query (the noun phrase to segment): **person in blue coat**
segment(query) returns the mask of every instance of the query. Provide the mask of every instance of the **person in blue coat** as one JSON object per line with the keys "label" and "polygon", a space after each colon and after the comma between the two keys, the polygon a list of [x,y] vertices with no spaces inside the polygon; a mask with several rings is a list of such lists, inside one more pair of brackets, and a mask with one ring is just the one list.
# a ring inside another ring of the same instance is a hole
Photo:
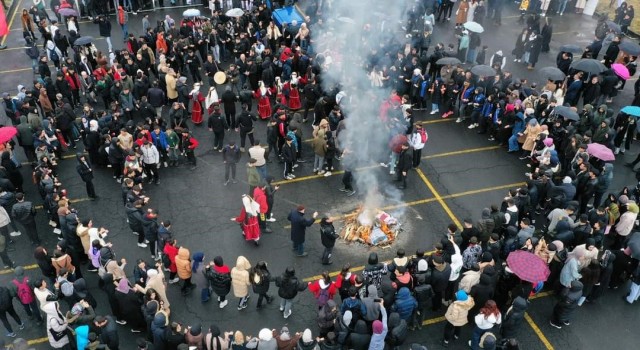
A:
{"label": "person in blue coat", "polygon": [[411,294],[408,288],[402,287],[397,293],[395,302],[392,307],[392,311],[397,312],[400,316],[400,318],[406,321],[409,321],[414,311],[418,305],[416,300]]}
{"label": "person in blue coat", "polygon": [[519,151],[518,137],[522,134],[525,129],[525,125],[524,116],[521,110],[519,105],[516,105],[516,120],[512,128],[512,136],[508,139],[509,148],[508,152],[510,153]]}
{"label": "person in blue coat", "polygon": [[308,255],[304,250],[304,244],[305,240],[306,228],[311,226],[315,221],[318,215],[318,212],[314,212],[311,219],[304,218],[305,211],[305,207],[303,205],[299,205],[296,209],[291,211],[287,218],[291,223],[291,238],[293,245],[293,249],[298,257],[304,257]]}

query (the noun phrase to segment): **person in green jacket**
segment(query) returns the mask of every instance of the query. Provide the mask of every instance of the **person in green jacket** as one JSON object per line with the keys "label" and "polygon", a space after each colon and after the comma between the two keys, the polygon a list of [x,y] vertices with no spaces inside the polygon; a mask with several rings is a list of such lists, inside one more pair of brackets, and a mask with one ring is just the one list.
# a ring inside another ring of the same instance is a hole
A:
{"label": "person in green jacket", "polygon": [[250,187],[249,190],[249,194],[252,195],[254,191],[254,190],[259,184],[261,179],[255,165],[257,161],[256,159],[252,158],[251,158],[247,164],[247,169],[248,183]]}
{"label": "person in green jacket", "polygon": [[166,129],[166,136],[168,147],[169,166],[177,167],[179,164],[179,153],[180,155],[179,147],[179,143],[180,139],[177,133],[172,129]]}

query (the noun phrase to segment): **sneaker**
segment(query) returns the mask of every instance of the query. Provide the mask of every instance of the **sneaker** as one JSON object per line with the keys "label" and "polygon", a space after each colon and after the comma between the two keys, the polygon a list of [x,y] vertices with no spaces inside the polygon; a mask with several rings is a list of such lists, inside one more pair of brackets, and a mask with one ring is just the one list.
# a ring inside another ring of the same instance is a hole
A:
{"label": "sneaker", "polygon": [[567,322],[563,321],[562,323],[566,326],[570,326],[570,322]]}
{"label": "sneaker", "polygon": [[313,171],[313,173],[318,173],[319,171],[319,170],[314,168]]}
{"label": "sneaker", "polygon": [[284,307],[280,306],[279,308],[280,312],[283,312],[284,311]]}
{"label": "sneaker", "polygon": [[384,163],[383,163],[378,164],[382,167],[383,167],[387,168],[388,166],[388,164]]}
{"label": "sneaker", "polygon": [[294,164],[293,167],[294,170],[296,168],[300,166],[298,164]]}
{"label": "sneaker", "polygon": [[231,180],[233,184],[237,184],[239,182],[235,179],[233,179]]}
{"label": "sneaker", "polygon": [[307,252],[303,252],[302,254],[295,255],[298,257],[304,257],[308,256],[308,253]]}
{"label": "sneaker", "polygon": [[558,329],[562,329],[562,326],[556,324],[552,322],[554,321],[550,321],[549,324],[553,327],[554,327]]}
{"label": "sneaker", "polygon": [[122,325],[126,325],[128,323],[124,320],[116,320],[115,322],[118,324]]}
{"label": "sneaker", "polygon": [[288,175],[292,178],[293,178],[297,177],[293,174]]}
{"label": "sneaker", "polygon": [[138,247],[142,248],[146,248],[147,246],[147,244],[143,243],[137,243]]}
{"label": "sneaker", "polygon": [[131,329],[131,333],[141,333],[141,330]]}
{"label": "sneaker", "polygon": [[472,124],[468,126],[468,129],[472,129],[476,127],[476,125],[474,124]]}
{"label": "sneaker", "polygon": [[340,188],[339,191],[347,193],[350,192],[348,189],[344,188]]}
{"label": "sneaker", "polygon": [[393,170],[392,170],[388,173],[391,175],[395,175],[397,173]]}
{"label": "sneaker", "polygon": [[292,313],[292,312],[290,309],[288,312],[284,312],[284,314],[283,315],[286,320]]}
{"label": "sneaker", "polygon": [[167,168],[168,166],[168,162],[164,162],[164,167]]}
{"label": "sneaker", "polygon": [[12,333],[7,333],[6,336],[9,337],[15,338],[17,336],[15,332],[10,332]]}
{"label": "sneaker", "polygon": [[348,193],[347,192],[347,196],[350,196],[348,197],[355,195],[356,193],[356,191],[354,190],[352,191]]}
{"label": "sneaker", "polygon": [[156,260],[156,256],[155,255],[151,255],[151,258],[155,260]]}
{"label": "sneaker", "polygon": [[149,244],[150,243],[146,238],[144,241],[145,244]]}
{"label": "sneaker", "polygon": [[456,123],[461,123],[462,122],[462,118],[457,118],[456,121]]}
{"label": "sneaker", "polygon": [[116,179],[117,183],[120,183],[118,184],[122,183],[122,179],[121,178],[118,178]]}
{"label": "sneaker", "polygon": [[229,180],[228,180],[224,182],[224,186],[227,186],[229,184]]}
{"label": "sneaker", "polygon": [[51,220],[50,220],[48,224],[52,227],[56,227],[57,225],[55,221]]}
{"label": "sneaker", "polygon": [[439,110],[434,110],[430,112],[430,115],[433,115],[439,112]]}
{"label": "sneaker", "polygon": [[328,172],[324,173],[324,177],[328,177],[332,176],[332,174],[329,170]]}
{"label": "sneaker", "polygon": [[226,300],[220,303],[219,304],[219,308],[222,309],[228,304],[228,300]]}
{"label": "sneaker", "polygon": [[319,170],[321,171],[317,171],[318,176],[319,175],[322,175],[326,173],[326,171],[324,170]]}
{"label": "sneaker", "polygon": [[176,277],[176,278],[169,280],[170,285],[171,284],[174,284],[178,282],[179,280],[180,279]]}
{"label": "sneaker", "polygon": [[292,180],[293,178],[289,175],[288,175],[283,178],[286,180]]}
{"label": "sneaker", "polygon": [[137,236],[140,234],[137,232],[132,232],[132,234]]}
{"label": "sneaker", "polygon": [[19,325],[19,329],[22,330],[25,328],[25,324],[23,323]]}
{"label": "sneaker", "polygon": [[276,222],[276,219],[272,217],[271,217],[265,221],[272,222]]}
{"label": "sneaker", "polygon": [[19,231],[13,231],[15,232],[11,232],[10,235],[12,237],[16,237],[21,235],[21,232]]}

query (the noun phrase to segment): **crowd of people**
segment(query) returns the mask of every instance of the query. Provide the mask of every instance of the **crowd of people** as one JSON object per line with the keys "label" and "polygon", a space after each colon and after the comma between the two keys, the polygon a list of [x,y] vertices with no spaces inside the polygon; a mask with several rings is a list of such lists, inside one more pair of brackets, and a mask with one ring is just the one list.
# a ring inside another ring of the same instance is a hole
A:
{"label": "crowd of people", "polygon": [[[420,1],[407,7],[406,32],[373,50],[364,64],[372,87],[392,91],[380,104],[380,119],[389,123],[389,148],[380,161],[404,190],[410,170],[418,167],[429,135],[414,119],[421,109],[462,123],[519,153],[529,168],[526,186],[510,190],[502,203],[483,208],[479,220],[465,219],[462,231],[452,223],[432,247],[419,247],[414,256],[400,248],[392,262],[384,263],[372,252],[362,273],[353,272],[346,264],[334,281],[326,271],[317,281],[303,283],[292,266],[274,275],[264,260],[251,264],[249,256],[237,256],[234,268],[225,264],[232,256],[205,258],[205,252],[192,252],[171,234],[171,221],[159,218],[143,188],[150,184],[160,185],[159,169],[187,163],[195,170],[197,141],[188,129],[204,122],[213,135],[213,150],[222,153],[225,170],[224,186],[236,183],[236,166],[246,152],[249,195],[243,196],[240,215],[232,219],[241,225],[244,238],[258,245],[261,233],[269,233],[276,186],[266,168],[272,157],[282,164],[284,180],[292,180],[298,164],[305,161],[303,127],[312,112],[313,174],[331,176],[337,161],[357,151],[339,142],[349,110],[348,93],[322,83],[331,49],[314,47],[314,32],[323,33],[332,2],[318,1],[306,22],[277,26],[271,19],[270,9],[260,1],[242,2],[244,15],[232,18],[223,15],[235,2],[212,1],[210,18],[185,18],[178,24],[168,15],[152,26],[148,14],[142,16],[143,34],[128,33],[129,8],[119,7],[115,17],[123,32],[125,49],[112,50],[111,23],[104,13],[95,13],[95,22],[109,47],[106,55],[90,43],[76,44],[81,30],[73,16],[50,18],[39,3],[21,16],[37,78],[30,87],[19,85],[17,97],[4,93],[1,107],[18,129],[18,140],[34,170],[33,176],[51,227],[58,233],[58,244],[50,251],[40,243],[33,202],[24,198],[23,181],[11,144],[3,145],[0,201],[0,259],[11,269],[12,238],[24,232],[31,241],[42,277],[31,279],[17,266],[12,283],[0,288],[0,317],[10,338],[17,336],[5,314],[11,315],[21,330],[25,325],[11,304],[14,297],[24,306],[25,313],[44,326],[52,349],[119,349],[118,327],[125,325],[140,336],[139,349],[294,349],[396,349],[404,346],[410,330],[421,329],[427,312],[445,313],[442,343],[445,347],[459,338],[464,325],[472,327],[471,349],[518,348],[518,334],[531,298],[545,289],[556,292],[557,304],[548,311],[551,327],[569,327],[577,308],[585,302],[596,302],[608,288],[615,289],[632,279],[626,302],[634,303],[640,295],[640,270],[633,243],[640,188],[636,186],[612,194],[613,165],[587,153],[587,145],[595,141],[618,153],[629,149],[635,133],[635,118],[607,107],[622,81],[609,69],[600,77],[571,69],[572,52],[559,52],[557,65],[570,79],[549,79],[544,88],[524,79],[515,80],[506,68],[507,57],[500,49],[487,58],[488,47],[481,45],[481,35],[464,29],[467,22],[501,21],[501,5],[462,1],[456,12],[457,47],[439,42],[429,55],[433,31],[452,14],[453,2]],[[186,296],[199,287],[202,303],[217,298],[219,308],[225,308],[232,292],[239,312],[248,307],[252,290],[259,310],[275,299],[268,291],[274,282],[284,320],[292,315],[293,301],[307,289],[317,302],[317,324],[299,332],[263,328],[256,337],[245,337],[241,331],[223,332],[227,325],[184,324],[172,318],[167,289],[174,285]],[[82,142],[86,153],[77,153],[76,170],[92,200],[98,199],[92,173],[109,167],[121,188],[125,216],[140,248],[149,248],[152,264],[141,258],[131,268],[109,239],[109,229],[96,227],[74,210],[56,173],[64,152]],[[534,69],[539,53],[548,51],[553,29],[547,13],[549,1],[543,1],[539,11],[525,7],[524,28],[511,54]],[[620,53],[616,30],[600,25],[582,57],[596,58],[603,51],[607,68],[620,61],[635,72],[636,57]],[[551,272],[547,280],[522,280],[507,262],[510,253],[524,250],[544,262]],[[297,256],[304,257],[305,231],[319,215],[305,218],[303,205],[290,212],[292,246]],[[322,263],[329,266],[337,236],[330,217],[321,217]],[[82,270],[97,274],[104,296],[95,297],[88,289]],[[480,77],[461,63],[484,64],[487,59],[496,75]],[[341,191],[354,196],[352,169],[344,169]],[[577,107],[583,101],[578,121],[556,111],[557,106]],[[259,118],[267,121],[266,146],[253,134]],[[624,7],[615,20],[622,25],[633,20],[633,8]],[[39,53],[33,24],[38,23],[46,56]],[[239,132],[240,144],[224,141],[226,132]],[[111,313],[96,314],[95,307],[106,300]],[[460,64],[438,64],[438,59],[458,57]],[[562,15],[566,1],[556,11]]]}

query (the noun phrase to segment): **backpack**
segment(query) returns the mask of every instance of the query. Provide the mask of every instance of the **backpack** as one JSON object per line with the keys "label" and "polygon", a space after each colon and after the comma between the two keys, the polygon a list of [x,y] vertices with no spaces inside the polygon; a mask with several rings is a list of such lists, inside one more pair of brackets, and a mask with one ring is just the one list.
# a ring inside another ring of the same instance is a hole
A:
{"label": "backpack", "polygon": [[23,305],[27,305],[31,304],[34,300],[34,296],[32,292],[28,283],[28,278],[24,276],[21,283],[15,278],[12,282],[17,288],[17,294],[18,298]]}
{"label": "backpack", "polygon": [[328,292],[329,287],[327,288],[321,288],[319,294],[317,298],[317,302],[318,306],[322,307],[322,306],[326,305],[326,304],[330,298],[329,291]]}
{"label": "backpack", "polygon": [[49,55],[51,60],[54,61],[59,61],[59,57],[56,50],[55,51],[55,47],[54,49],[48,49],[49,51]]}
{"label": "backpack", "polygon": [[428,138],[428,135],[424,129],[425,128],[423,128],[419,130],[419,133],[421,137],[421,141],[423,144],[427,142]]}

